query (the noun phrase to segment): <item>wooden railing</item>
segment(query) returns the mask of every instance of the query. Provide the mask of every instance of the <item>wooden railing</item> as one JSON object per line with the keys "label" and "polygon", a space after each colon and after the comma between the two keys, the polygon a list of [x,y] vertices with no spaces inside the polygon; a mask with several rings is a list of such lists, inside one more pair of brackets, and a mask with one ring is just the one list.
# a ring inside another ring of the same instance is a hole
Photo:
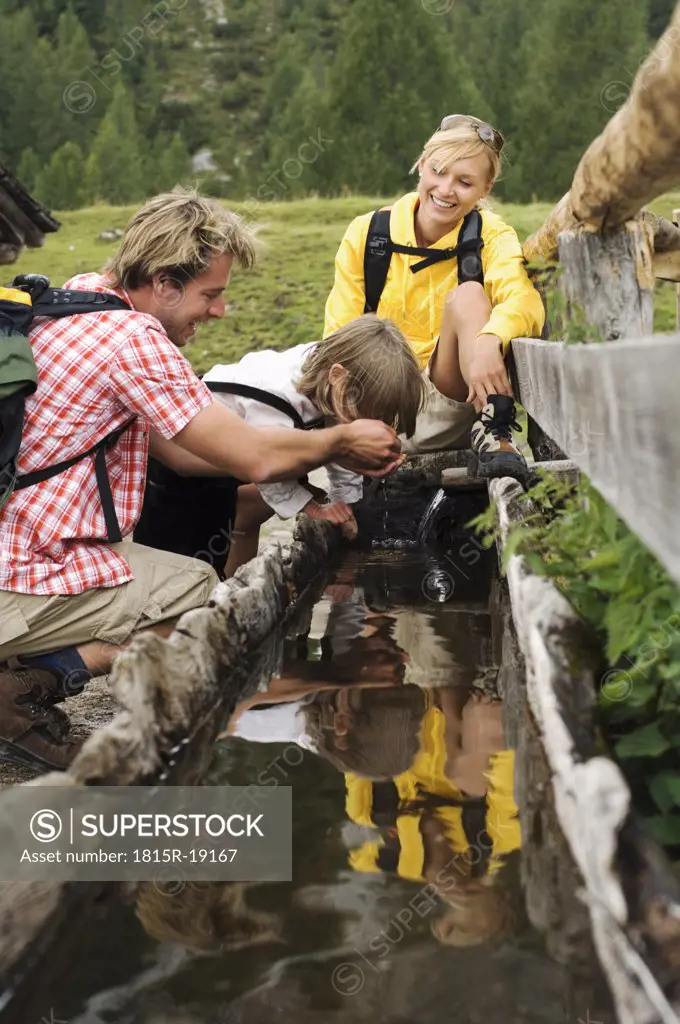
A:
{"label": "wooden railing", "polygon": [[[587,477],[673,576],[680,583],[680,338],[680,210],[670,222],[641,208],[680,182],[680,1],[668,29],[639,71],[627,101],[583,155],[570,189],[523,248],[528,261],[560,261],[557,285],[564,294],[565,319],[593,325],[604,344],[516,339],[511,343],[517,396],[537,425]],[[587,655],[588,641],[596,640],[548,578],[535,576],[523,557],[514,553],[508,558],[507,577],[513,621],[525,672],[527,702],[549,766],[558,821],[581,874],[597,952],[611,989],[620,1023],[677,1022],[680,975],[674,949],[680,948],[680,891],[659,849],[655,853],[632,815],[631,795],[620,769],[598,750],[595,707],[602,671],[599,653]],[[497,503],[501,548],[513,528],[521,528],[525,512],[519,484],[509,480],[492,481],[490,492]],[[678,335],[653,336],[655,278],[678,282]],[[648,881],[643,887],[624,873],[631,863],[642,865]],[[652,907],[661,908],[654,924]]]}

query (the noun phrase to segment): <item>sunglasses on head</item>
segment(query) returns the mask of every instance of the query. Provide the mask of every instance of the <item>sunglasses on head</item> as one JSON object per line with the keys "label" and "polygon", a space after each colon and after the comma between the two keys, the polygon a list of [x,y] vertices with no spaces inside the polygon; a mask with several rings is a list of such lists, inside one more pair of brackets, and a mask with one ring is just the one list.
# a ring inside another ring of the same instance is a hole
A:
{"label": "sunglasses on head", "polygon": [[489,124],[478,119],[470,115],[458,114],[454,114],[444,117],[437,131],[443,131],[454,127],[459,124],[464,124],[473,127],[481,140],[499,154],[503,148],[505,141],[504,137],[501,132],[494,128]]}

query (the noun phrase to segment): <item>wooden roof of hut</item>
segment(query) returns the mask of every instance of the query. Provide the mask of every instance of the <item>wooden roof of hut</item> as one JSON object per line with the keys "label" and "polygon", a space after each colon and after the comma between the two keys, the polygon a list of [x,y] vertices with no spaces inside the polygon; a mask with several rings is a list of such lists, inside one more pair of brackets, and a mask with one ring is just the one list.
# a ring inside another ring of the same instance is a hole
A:
{"label": "wooden roof of hut", "polygon": [[0,265],[15,262],[24,246],[39,247],[43,245],[45,234],[59,230],[60,224],[43,205],[33,198],[25,188],[4,166],[0,164]]}

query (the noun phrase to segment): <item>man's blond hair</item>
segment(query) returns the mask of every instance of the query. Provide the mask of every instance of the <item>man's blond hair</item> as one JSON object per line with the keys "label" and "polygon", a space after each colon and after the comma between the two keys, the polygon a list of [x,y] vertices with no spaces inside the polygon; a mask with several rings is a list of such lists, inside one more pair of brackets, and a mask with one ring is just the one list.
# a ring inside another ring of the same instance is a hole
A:
{"label": "man's blond hair", "polygon": [[150,283],[155,275],[164,274],[182,283],[195,278],[208,269],[213,258],[223,254],[231,255],[244,268],[250,268],[255,260],[254,237],[241,217],[225,208],[216,200],[201,196],[196,190],[177,187],[173,192],[160,194],[148,200],[131,218],[118,251],[108,261],[104,270],[115,287],[134,288]]}
{"label": "man's blond hair", "polygon": [[295,385],[298,392],[310,398],[324,415],[335,416],[339,410],[335,407],[329,375],[333,364],[341,364],[348,373],[340,390],[342,411],[350,419],[365,418],[381,420],[410,437],[415,431],[416,417],[424,397],[422,372],[405,336],[392,321],[379,318],[374,314],[364,314],[347,323],[318,344],[307,357],[302,368],[302,375]]}

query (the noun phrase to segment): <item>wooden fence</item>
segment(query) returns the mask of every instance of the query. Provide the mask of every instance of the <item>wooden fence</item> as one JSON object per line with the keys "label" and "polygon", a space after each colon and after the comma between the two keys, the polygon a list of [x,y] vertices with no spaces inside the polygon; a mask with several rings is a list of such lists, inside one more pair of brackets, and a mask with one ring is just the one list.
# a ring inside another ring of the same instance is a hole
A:
{"label": "wooden fence", "polygon": [[[644,205],[680,183],[680,2],[668,29],[639,71],[627,101],[583,155],[569,191],[523,248],[528,261],[558,261],[567,321],[577,315],[596,328],[604,344],[517,339],[511,343],[518,398],[538,425],[585,474],[676,580],[680,582],[680,531],[676,526],[680,497],[680,335],[653,336],[654,278],[680,282],[680,233],[677,210],[672,222],[642,210]],[[653,1024],[677,1021],[680,998],[680,891],[661,854],[636,830],[628,787],[617,766],[597,752],[595,710],[600,667],[597,656],[587,656],[587,629],[548,579],[534,576],[522,556],[513,555],[506,566],[512,616],[526,675],[528,704],[550,766],[558,819],[582,876],[595,944],[622,1024]],[[521,488],[511,480],[493,481],[489,490],[497,502],[502,546],[511,526],[522,522]],[[645,865],[647,887],[632,883],[625,866],[634,863]]]}

